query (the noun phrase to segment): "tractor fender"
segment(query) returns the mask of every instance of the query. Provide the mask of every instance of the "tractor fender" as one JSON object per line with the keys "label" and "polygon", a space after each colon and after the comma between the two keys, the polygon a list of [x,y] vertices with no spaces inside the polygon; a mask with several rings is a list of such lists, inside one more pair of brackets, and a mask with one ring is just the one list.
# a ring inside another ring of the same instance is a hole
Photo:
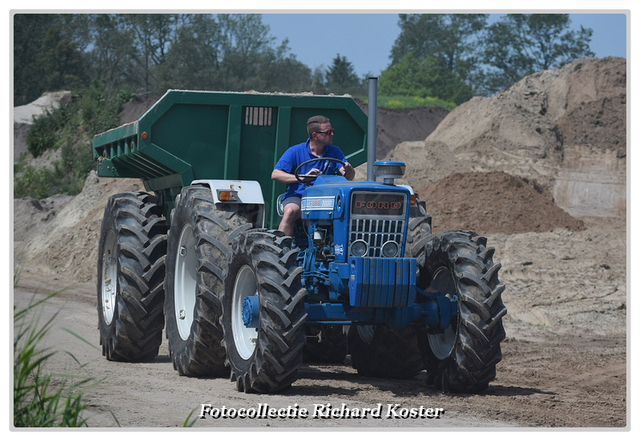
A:
{"label": "tractor fender", "polygon": [[[260,213],[258,217],[258,225],[253,226],[259,228],[264,226],[265,214],[265,204],[263,194],[259,182],[246,180],[195,180],[190,185],[201,185],[207,187],[211,190],[212,197],[214,204],[228,203],[242,205],[258,205]],[[234,193],[233,199],[228,200],[221,200],[221,192],[230,191]]]}

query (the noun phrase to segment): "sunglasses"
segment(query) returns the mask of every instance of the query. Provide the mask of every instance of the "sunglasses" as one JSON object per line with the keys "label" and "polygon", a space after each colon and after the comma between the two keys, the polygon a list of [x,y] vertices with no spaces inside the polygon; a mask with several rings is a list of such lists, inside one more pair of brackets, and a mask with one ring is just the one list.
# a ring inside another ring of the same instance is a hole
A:
{"label": "sunglasses", "polygon": [[319,131],[315,132],[318,133],[326,135],[332,134],[334,133],[334,129],[329,129],[331,130],[323,131]]}

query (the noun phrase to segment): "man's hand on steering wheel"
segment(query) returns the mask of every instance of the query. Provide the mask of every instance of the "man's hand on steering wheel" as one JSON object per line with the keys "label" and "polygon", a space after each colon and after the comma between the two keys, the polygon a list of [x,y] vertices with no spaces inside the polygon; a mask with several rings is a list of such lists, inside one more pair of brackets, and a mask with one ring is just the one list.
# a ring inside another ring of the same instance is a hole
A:
{"label": "man's hand on steering wheel", "polygon": [[[316,158],[309,160],[302,163],[297,167],[294,173],[295,176],[298,181],[305,184],[310,184],[317,176],[325,174],[328,169],[331,162],[336,162],[340,164],[344,167],[346,166],[346,163],[338,159],[334,158]],[[300,174],[299,171],[304,165],[314,162],[318,162],[321,161],[327,161],[322,170],[315,168],[311,169],[307,174]]]}

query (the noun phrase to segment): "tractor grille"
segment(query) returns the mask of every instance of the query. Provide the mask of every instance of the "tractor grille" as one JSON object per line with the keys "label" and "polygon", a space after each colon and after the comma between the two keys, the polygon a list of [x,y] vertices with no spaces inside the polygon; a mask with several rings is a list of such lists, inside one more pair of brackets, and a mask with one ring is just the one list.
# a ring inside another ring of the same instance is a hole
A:
{"label": "tractor grille", "polygon": [[350,221],[349,242],[351,245],[354,241],[361,240],[366,241],[368,248],[367,257],[382,257],[381,251],[382,245],[388,241],[394,241],[401,246],[403,244],[404,220],[372,219],[357,218]]}

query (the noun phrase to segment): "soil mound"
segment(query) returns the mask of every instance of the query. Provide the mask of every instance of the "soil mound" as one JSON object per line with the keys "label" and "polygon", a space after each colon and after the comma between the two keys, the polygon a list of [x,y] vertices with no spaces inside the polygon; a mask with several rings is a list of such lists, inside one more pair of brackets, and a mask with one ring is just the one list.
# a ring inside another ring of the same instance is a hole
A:
{"label": "soil mound", "polygon": [[[15,201],[14,226],[15,224],[14,257],[15,265],[39,269],[43,271],[64,274],[74,281],[85,282],[95,280],[95,272],[101,223],[105,206],[109,197],[119,192],[144,190],[141,181],[136,179],[99,178],[93,170],[86,180],[82,192],[71,199],[57,199],[36,201],[30,198],[23,198]],[[37,227],[25,230],[30,225]]]}
{"label": "soil mound", "polygon": [[476,172],[455,173],[417,192],[427,202],[427,211],[432,215],[433,229],[434,233],[458,229],[474,231],[482,235],[500,233],[511,234],[552,231],[557,228],[564,228],[571,231],[579,231],[585,229],[583,221],[574,218],[555,204],[552,195],[536,182],[499,172],[482,173]]}
{"label": "soil mound", "polygon": [[[442,121],[448,115],[449,111],[441,107],[423,107],[400,109],[390,109],[378,107],[376,116],[377,122],[376,151],[376,159],[382,159],[399,144],[406,141],[422,141],[431,134]],[[368,105],[358,99],[354,99],[361,109],[368,115]]]}
{"label": "soil mound", "polygon": [[591,58],[581,59],[554,71],[543,71],[527,77],[508,89],[490,98],[476,97],[454,109],[423,142],[404,142],[389,153],[388,158],[405,162],[407,166],[405,181],[415,188],[423,188],[453,173],[502,171],[513,175],[535,180],[552,194],[556,202],[571,214],[605,216],[624,216],[626,209],[626,59],[610,57],[601,59]]}
{"label": "soil mound", "polygon": [[57,108],[62,104],[67,103],[71,97],[71,92],[68,91],[52,92],[45,92],[41,97],[29,104],[13,108],[14,126],[14,137],[13,141],[14,155],[14,162],[17,162],[23,154],[27,153],[26,137],[29,127],[35,118],[41,115],[45,112]]}

